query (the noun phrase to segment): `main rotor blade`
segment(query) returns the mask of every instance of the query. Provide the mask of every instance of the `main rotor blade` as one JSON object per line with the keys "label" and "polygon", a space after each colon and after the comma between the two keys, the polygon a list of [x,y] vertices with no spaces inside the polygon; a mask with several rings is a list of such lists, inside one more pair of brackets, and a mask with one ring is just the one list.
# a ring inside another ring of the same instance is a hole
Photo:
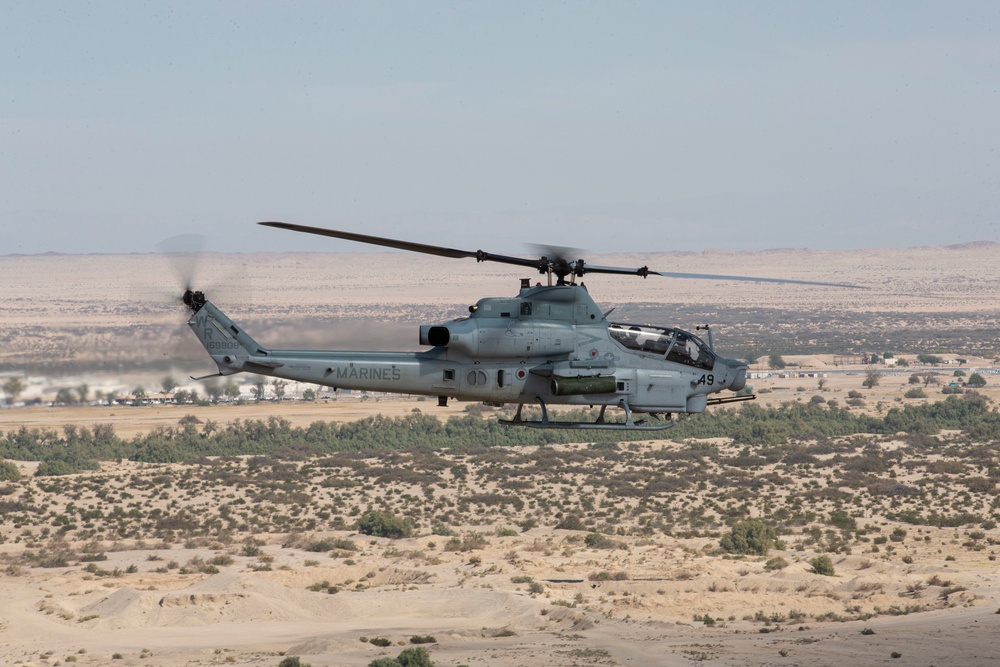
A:
{"label": "main rotor blade", "polygon": [[633,268],[590,265],[582,260],[569,261],[562,255],[569,249],[545,248],[552,256],[545,255],[537,259],[532,259],[493,254],[482,250],[469,251],[387,238],[282,222],[269,221],[257,223],[264,226],[343,239],[363,243],[451,258],[474,258],[479,262],[490,261],[534,268],[541,273],[554,273],[561,278],[568,275],[582,276],[586,273],[597,273],[640,276],[644,278],[650,274],[677,278],[723,280],[811,285],[833,287],[864,288],[850,284],[775,278],[650,271],[646,266]]}
{"label": "main rotor blade", "polygon": [[621,267],[611,267],[586,264],[584,267],[585,273],[597,273],[627,275],[636,275],[642,277],[649,275],[656,275],[673,278],[757,282],[761,282],[808,285],[834,287],[866,289],[861,286],[850,284],[803,280],[762,277],[672,272],[656,271],[643,267],[637,269]]}
{"label": "main rotor blade", "polygon": [[[667,272],[649,271],[649,273],[666,277],[692,279],[700,279],[734,281],[762,282],[792,284],[808,285],[832,287],[859,289],[868,289],[862,286],[844,283],[837,283],[805,280],[762,277],[742,276],[707,274]],[[593,270],[593,267],[588,267],[588,270]]]}
{"label": "main rotor blade", "polygon": [[260,225],[299,232],[326,236],[386,247],[417,252],[451,258],[462,258],[477,257],[477,252],[455,249],[444,247],[354,233],[281,222],[267,221],[269,222],[259,222]]}
{"label": "main rotor blade", "polygon": [[547,264],[543,264],[540,260],[513,257],[489,253],[481,250],[469,251],[426,244],[328,229],[281,222],[268,221],[257,223],[261,225],[299,232],[326,236],[397,249],[451,258],[475,258],[478,262],[489,261],[511,264],[535,268],[544,273],[547,269]]}

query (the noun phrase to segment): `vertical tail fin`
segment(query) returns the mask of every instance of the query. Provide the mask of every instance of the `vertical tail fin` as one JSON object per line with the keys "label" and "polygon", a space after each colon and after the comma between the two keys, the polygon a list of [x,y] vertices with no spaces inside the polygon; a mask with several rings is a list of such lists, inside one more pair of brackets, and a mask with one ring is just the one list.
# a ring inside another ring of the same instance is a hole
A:
{"label": "vertical tail fin", "polygon": [[261,346],[208,300],[190,304],[194,312],[188,323],[191,328],[218,367],[220,375],[230,375],[246,370],[256,372],[265,372],[280,365],[268,360],[269,350]]}

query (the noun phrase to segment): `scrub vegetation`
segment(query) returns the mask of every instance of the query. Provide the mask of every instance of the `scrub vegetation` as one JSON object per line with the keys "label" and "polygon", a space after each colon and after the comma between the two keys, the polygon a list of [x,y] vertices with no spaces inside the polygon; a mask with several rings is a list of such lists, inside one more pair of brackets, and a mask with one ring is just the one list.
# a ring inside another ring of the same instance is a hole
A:
{"label": "scrub vegetation", "polygon": [[[561,558],[560,570],[575,571],[585,586],[615,586],[620,593],[655,578],[682,582],[691,589],[695,607],[734,590],[711,579],[714,567],[677,563],[650,572],[643,564],[651,550],[680,548],[709,562],[743,561],[758,590],[825,598],[814,620],[848,620],[974,603],[975,592],[945,579],[847,585],[843,572],[861,573],[881,563],[900,567],[938,557],[944,546],[975,559],[994,558],[999,543],[1000,417],[979,395],[967,394],[938,402],[894,408],[879,418],[808,402],[768,409],[747,406],[681,422],[668,441],[564,443],[536,442],[582,434],[508,429],[472,416],[443,422],[422,415],[295,428],[277,418],[210,427],[192,421],[127,441],[104,427],[47,432],[19,429],[0,438],[2,456],[14,461],[41,461],[40,474],[16,477],[8,472],[0,488],[0,541],[17,547],[2,554],[10,573],[22,568],[81,567],[95,577],[129,578],[131,567],[102,567],[100,558],[115,545],[208,546],[218,553],[171,565],[180,572],[208,575],[226,567],[269,571],[268,543],[302,551],[310,568],[326,557],[362,569],[383,548],[382,557],[430,567],[447,558],[497,578],[491,586],[527,584],[529,595],[549,595],[549,587],[520,569],[521,556]],[[316,576],[308,589],[327,594],[385,586],[376,569],[368,567],[342,579]],[[632,608],[629,600],[602,594],[563,605],[580,605],[605,613]],[[492,564],[480,555],[499,546],[506,557]],[[799,583],[771,579],[789,572],[810,578]],[[369,540],[391,538],[381,547],[358,543],[358,531]],[[547,539],[530,537],[535,527],[548,527]],[[60,465],[80,472],[52,476]]]}
{"label": "scrub vegetation", "polygon": [[[397,418],[371,417],[351,423],[315,422],[307,427],[292,427],[288,421],[274,416],[266,420],[238,420],[223,426],[186,415],[174,428],[157,428],[128,440],[117,437],[111,424],[89,428],[70,425],[59,431],[21,428],[0,436],[0,458],[45,462],[49,464],[40,474],[59,475],[97,468],[97,460],[127,460],[154,463],[193,461],[210,456],[272,455],[290,460],[338,452],[428,449],[432,450],[505,447],[576,442],[615,442],[623,433],[508,428],[475,415],[452,418],[443,423],[435,417],[420,412]],[[680,442],[691,439],[726,438],[736,445],[774,447],[785,444],[859,434],[888,435],[899,433],[930,436],[945,430],[960,430],[969,439],[988,442],[1000,441],[1000,414],[990,408],[989,400],[971,391],[939,402],[912,404],[891,408],[880,417],[816,402],[789,402],[773,409],[750,405],[693,416],[678,422],[672,430],[647,436]],[[592,420],[597,412],[586,410],[561,414],[570,419]]]}

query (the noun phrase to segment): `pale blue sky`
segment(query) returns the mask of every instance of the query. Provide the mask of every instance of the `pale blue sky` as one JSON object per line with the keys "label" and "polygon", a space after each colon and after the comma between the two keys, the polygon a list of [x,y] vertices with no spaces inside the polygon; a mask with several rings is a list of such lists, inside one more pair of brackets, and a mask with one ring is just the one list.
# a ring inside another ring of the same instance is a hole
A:
{"label": "pale blue sky", "polygon": [[519,252],[522,242],[551,243],[591,250],[634,251],[934,245],[1000,239],[1000,2],[505,2],[2,2],[0,13],[0,253],[149,251],[165,236],[202,231],[213,250],[355,250],[357,245],[257,227],[253,221],[275,219],[496,252]]}

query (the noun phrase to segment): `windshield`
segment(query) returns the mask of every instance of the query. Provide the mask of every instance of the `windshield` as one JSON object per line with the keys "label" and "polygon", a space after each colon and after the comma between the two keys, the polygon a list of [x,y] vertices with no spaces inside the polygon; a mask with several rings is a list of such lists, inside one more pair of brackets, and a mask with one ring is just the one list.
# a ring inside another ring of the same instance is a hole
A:
{"label": "windshield", "polygon": [[628,349],[663,357],[668,361],[710,370],[714,367],[715,356],[704,342],[695,335],[679,329],[614,323],[609,326],[609,333],[614,340]]}

